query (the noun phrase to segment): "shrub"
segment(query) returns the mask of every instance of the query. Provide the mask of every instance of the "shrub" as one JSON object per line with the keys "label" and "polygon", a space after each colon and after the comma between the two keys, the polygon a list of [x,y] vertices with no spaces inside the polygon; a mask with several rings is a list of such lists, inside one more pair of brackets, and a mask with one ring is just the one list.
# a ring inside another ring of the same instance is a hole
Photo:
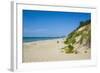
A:
{"label": "shrub", "polygon": [[74,47],[72,45],[68,45],[65,49],[65,53],[73,53],[73,51]]}

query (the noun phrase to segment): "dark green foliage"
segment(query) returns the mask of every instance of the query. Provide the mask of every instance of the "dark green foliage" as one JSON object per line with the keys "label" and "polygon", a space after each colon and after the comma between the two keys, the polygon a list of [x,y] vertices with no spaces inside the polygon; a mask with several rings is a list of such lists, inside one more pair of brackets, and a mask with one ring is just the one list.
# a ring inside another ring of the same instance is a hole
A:
{"label": "dark green foliage", "polygon": [[65,47],[61,49],[66,53],[73,53],[74,51],[73,52],[74,48],[72,45],[67,45],[69,46],[65,46]]}
{"label": "dark green foliage", "polygon": [[72,51],[74,47],[72,45],[68,45],[68,47],[70,50],[71,51]]}
{"label": "dark green foliage", "polygon": [[67,38],[65,42],[64,40],[64,44],[68,44],[68,42]]}
{"label": "dark green foliage", "polygon": [[72,39],[72,44],[73,44],[77,41],[74,39],[76,38]]}
{"label": "dark green foliage", "polygon": [[[75,39],[71,39],[74,38],[82,34],[82,31],[76,32],[77,30],[83,26],[84,26],[91,23],[91,20],[90,19],[86,21],[85,22],[81,21],[79,27],[76,28],[78,29],[76,29],[69,34],[65,42],[64,40],[64,43],[67,44],[71,42],[72,42],[73,45],[75,43]],[[87,27],[87,29],[88,29],[88,28]],[[72,40],[69,40],[70,39]],[[81,40],[82,42],[82,39]]]}
{"label": "dark green foliage", "polygon": [[71,32],[68,36],[69,39],[73,37],[71,36],[73,36],[75,32],[73,32],[75,31]]}
{"label": "dark green foliage", "polygon": [[[76,42],[75,37],[79,36],[80,34],[81,36],[80,43],[82,43],[83,39],[88,37],[85,36],[90,36],[90,33],[88,34],[83,33],[83,31],[76,32],[77,30],[83,26],[84,26],[91,23],[91,20],[88,20],[84,22],[82,21],[81,20],[79,27],[69,34],[65,41],[63,42],[66,44],[74,44]],[[87,31],[88,29],[89,28],[84,29]],[[89,37],[89,39],[90,39],[90,38]]]}
{"label": "dark green foliage", "polygon": [[65,50],[66,53],[73,53],[73,51],[74,47],[72,45],[68,45]]}
{"label": "dark green foliage", "polygon": [[88,24],[91,24],[91,20],[90,19],[86,21],[81,21],[79,27],[76,29],[80,29],[79,28]]}
{"label": "dark green foliage", "polygon": [[[71,53],[75,52],[75,54],[79,53],[76,51],[72,51],[74,50],[74,46],[76,46],[73,44],[79,43],[81,45],[82,43],[82,46],[85,39],[85,44],[83,45],[88,44],[89,44],[90,47],[91,43],[90,45],[91,41],[91,25],[90,27],[91,23],[91,20],[86,20],[88,21],[83,21],[85,22],[81,21],[79,27],[77,27],[74,31],[70,33],[64,42],[67,46],[66,46],[62,49],[66,52],[64,53]],[[84,26],[85,26],[85,28],[79,31],[77,30],[79,29]],[[79,35],[79,39],[78,37],[79,40],[76,41],[76,39]]]}

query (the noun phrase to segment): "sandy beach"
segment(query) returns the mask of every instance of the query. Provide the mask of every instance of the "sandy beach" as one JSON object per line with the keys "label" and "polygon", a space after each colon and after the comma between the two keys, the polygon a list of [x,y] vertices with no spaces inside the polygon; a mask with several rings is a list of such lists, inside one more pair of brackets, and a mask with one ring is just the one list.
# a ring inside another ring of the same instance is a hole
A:
{"label": "sandy beach", "polygon": [[[71,60],[77,60],[90,59],[91,55],[90,52],[90,48],[87,53],[82,53],[82,52],[77,54],[73,53],[71,54],[67,54],[63,52],[61,48],[62,48],[66,45],[63,43],[64,39],[65,38],[61,38],[59,39],[45,40],[32,42],[24,43],[23,42],[22,57],[22,61],[26,63],[29,62],[35,62],[50,61],[56,61]],[[85,50],[80,50],[83,51]]]}

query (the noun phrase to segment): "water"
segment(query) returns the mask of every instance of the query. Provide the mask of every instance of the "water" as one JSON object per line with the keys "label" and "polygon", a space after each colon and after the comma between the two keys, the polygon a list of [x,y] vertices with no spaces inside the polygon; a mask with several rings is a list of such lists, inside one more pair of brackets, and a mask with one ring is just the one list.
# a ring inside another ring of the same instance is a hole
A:
{"label": "water", "polygon": [[54,39],[63,38],[61,37],[23,37],[23,42],[31,42],[36,41],[47,40]]}

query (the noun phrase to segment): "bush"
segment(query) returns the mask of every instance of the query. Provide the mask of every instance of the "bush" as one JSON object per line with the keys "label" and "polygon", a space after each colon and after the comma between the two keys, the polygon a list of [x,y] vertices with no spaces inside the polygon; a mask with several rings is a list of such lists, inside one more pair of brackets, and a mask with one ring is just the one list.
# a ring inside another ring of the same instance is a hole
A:
{"label": "bush", "polygon": [[67,45],[69,46],[65,47],[64,51],[65,49],[65,53],[73,53],[73,51],[74,47],[71,45]]}

